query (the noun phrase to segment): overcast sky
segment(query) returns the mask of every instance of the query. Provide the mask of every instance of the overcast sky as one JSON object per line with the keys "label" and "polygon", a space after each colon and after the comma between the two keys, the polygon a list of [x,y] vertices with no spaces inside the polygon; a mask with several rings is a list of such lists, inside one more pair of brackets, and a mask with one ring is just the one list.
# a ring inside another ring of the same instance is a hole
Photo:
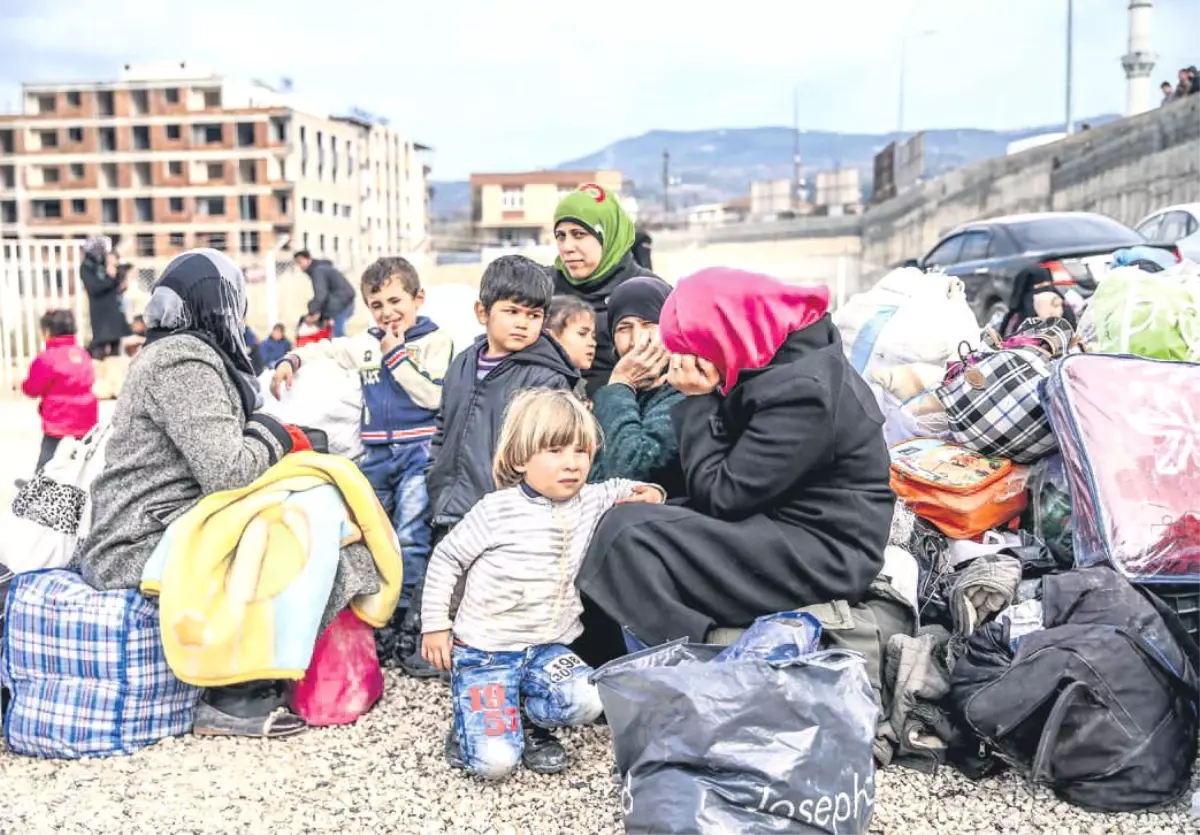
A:
{"label": "overcast sky", "polygon": [[[646,131],[791,124],[793,87],[800,89],[802,128],[882,133],[897,129],[901,34],[936,31],[908,41],[906,129],[960,127],[1015,128],[1063,120],[1067,0],[710,0],[618,0],[576,4],[526,0],[441,0],[417,3],[358,0],[170,0],[160,6],[128,0],[0,0],[0,108],[17,107],[20,81],[113,79],[126,61],[184,60],[222,73],[273,80],[287,75],[306,99],[337,111],[354,105],[389,117],[395,127],[435,148],[434,178],[460,178],[473,171],[547,167]],[[1075,110],[1077,117],[1124,110],[1125,82],[1119,59],[1128,46],[1127,0],[1075,0]],[[1200,64],[1200,0],[1156,0],[1153,14],[1154,90],[1184,65]]]}

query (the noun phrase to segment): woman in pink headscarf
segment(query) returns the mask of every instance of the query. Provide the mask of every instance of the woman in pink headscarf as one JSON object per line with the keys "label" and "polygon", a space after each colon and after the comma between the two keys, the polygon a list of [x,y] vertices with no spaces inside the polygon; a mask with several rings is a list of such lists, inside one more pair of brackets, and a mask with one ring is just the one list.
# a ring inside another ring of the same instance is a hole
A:
{"label": "woman in pink headscarf", "polygon": [[715,267],[681,280],[661,311],[660,336],[672,355],[668,382],[688,397],[673,410],[688,498],[686,505],[625,505],[610,511],[597,531],[577,582],[587,605],[585,641],[580,647],[594,664],[622,653],[621,627],[649,646],[682,637],[702,642],[714,627],[747,627],[757,616],[835,600],[860,601],[882,566],[894,505],[881,415],[870,390],[846,360],[840,338],[827,313],[827,289],[787,286],[770,277]]}

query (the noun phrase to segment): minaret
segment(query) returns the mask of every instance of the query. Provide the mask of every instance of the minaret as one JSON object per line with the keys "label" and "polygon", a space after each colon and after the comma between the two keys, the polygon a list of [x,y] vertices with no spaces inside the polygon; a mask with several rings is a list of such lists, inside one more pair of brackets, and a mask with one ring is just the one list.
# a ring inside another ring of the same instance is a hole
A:
{"label": "minaret", "polygon": [[1128,51],[1122,58],[1122,65],[1125,71],[1127,82],[1127,92],[1126,117],[1147,111],[1151,108],[1150,76],[1155,64],[1157,56],[1151,52],[1151,20],[1153,8],[1153,0],[1129,0],[1129,30]]}

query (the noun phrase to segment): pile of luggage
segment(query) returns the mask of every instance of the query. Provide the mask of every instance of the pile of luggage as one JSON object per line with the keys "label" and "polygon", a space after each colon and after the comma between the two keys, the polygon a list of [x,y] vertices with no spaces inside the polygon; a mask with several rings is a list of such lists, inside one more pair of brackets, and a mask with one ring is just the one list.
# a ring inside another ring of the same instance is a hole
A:
{"label": "pile of luggage", "polygon": [[1093,809],[1119,811],[1149,808],[1178,799],[1188,788],[1197,751],[1200,604],[1200,268],[1188,262],[1152,273],[1134,266],[1115,269],[1101,284],[1076,328],[1062,318],[1025,320],[1010,336],[979,330],[958,278],[911,269],[896,270],[835,314],[848,358],[869,383],[883,412],[900,518],[912,530],[906,548],[919,565],[919,627],[914,635],[892,635],[884,658],[884,735],[896,761],[927,769],[949,760],[973,777],[1015,766],[1071,802]]}

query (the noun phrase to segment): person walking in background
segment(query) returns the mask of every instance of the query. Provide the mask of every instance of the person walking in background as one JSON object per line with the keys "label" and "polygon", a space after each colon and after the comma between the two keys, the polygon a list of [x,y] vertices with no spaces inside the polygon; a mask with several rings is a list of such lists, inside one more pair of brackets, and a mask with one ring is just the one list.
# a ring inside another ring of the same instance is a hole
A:
{"label": "person walking in background", "polygon": [[332,321],[333,337],[345,337],[347,323],[354,310],[355,290],[341,272],[329,260],[313,259],[309,250],[299,250],[294,257],[296,266],[308,275],[313,284],[313,296],[308,305],[307,323],[318,326],[325,321]]}
{"label": "person walking in background", "polygon": [[21,390],[27,397],[40,399],[39,409],[44,435],[36,470],[41,470],[52,458],[63,437],[82,438],[98,423],[98,400],[92,390],[95,379],[93,363],[89,355],[77,342],[75,317],[69,310],[54,310],[46,313],[40,321],[45,349],[34,360]]}
{"label": "person walking in background", "polygon": [[554,234],[559,253],[553,269],[555,295],[572,295],[584,300],[592,307],[596,317],[597,348],[592,368],[584,373],[589,397],[594,398],[596,391],[607,383],[616,361],[608,321],[608,299],[618,286],[632,277],[654,274],[638,265],[633,252],[636,236],[633,222],[614,196],[596,184],[585,184],[559,201],[554,216]]}

